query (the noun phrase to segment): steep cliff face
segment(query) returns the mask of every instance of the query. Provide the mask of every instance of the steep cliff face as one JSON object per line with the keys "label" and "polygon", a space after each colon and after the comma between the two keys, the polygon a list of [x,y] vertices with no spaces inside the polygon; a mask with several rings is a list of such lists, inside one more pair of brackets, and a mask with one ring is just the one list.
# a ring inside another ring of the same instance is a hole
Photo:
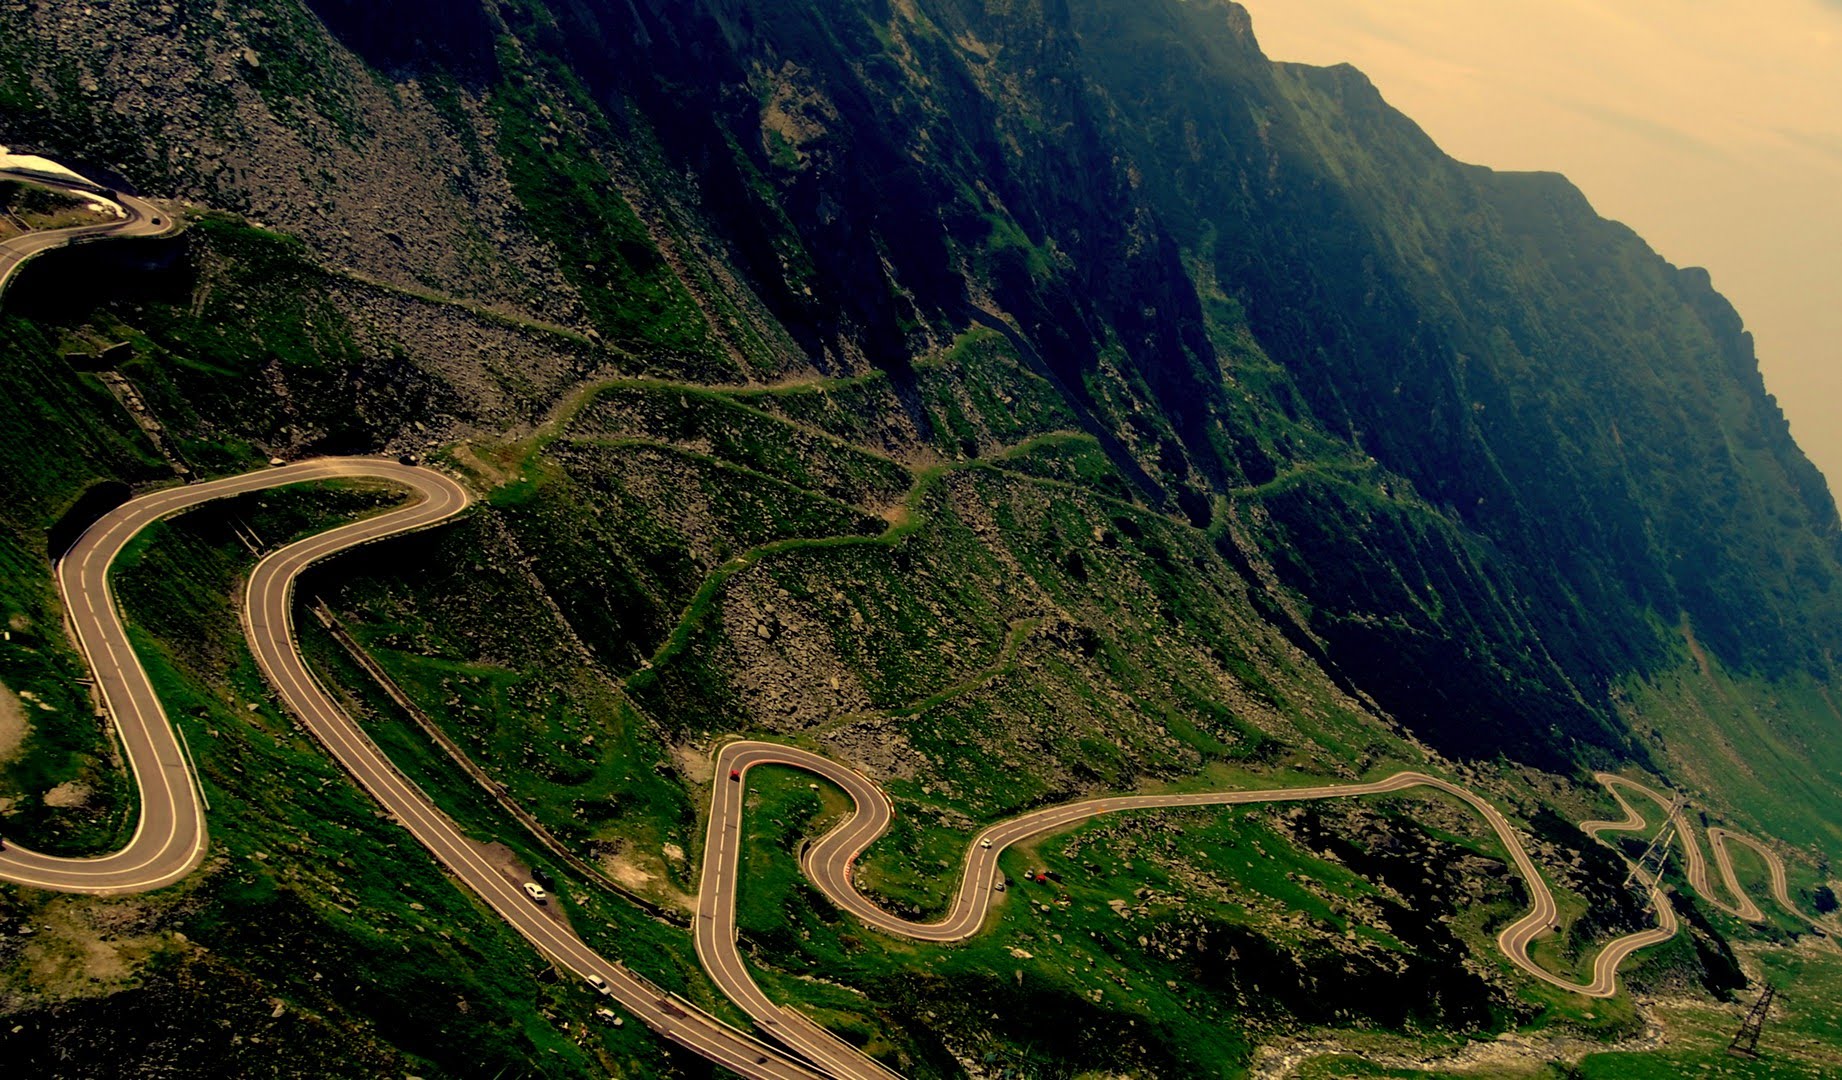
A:
{"label": "steep cliff face", "polygon": [[[0,317],[0,548],[12,648],[0,647],[0,681],[81,714],[46,572],[46,529],[94,484],[250,467],[274,453],[387,450],[438,453],[484,496],[465,525],[346,560],[314,587],[432,715],[559,835],[671,894],[684,868],[659,852],[693,845],[694,759],[705,736],[742,729],[799,737],[880,771],[904,801],[916,844],[1045,800],[1222,768],[1340,773],[1435,752],[1574,774],[1587,765],[1744,765],[1691,778],[1737,809],[1789,761],[1814,760],[1786,817],[1808,842],[1842,839],[1818,807],[1841,794],[1827,746],[1842,554],[1836,507],[1765,390],[1743,325],[1702,271],[1674,269],[1557,176],[1502,174],[1449,160],[1357,72],[1271,63],[1243,11],[1225,0],[504,0],[494,3],[24,4],[0,3],[0,143],[36,145],[206,210],[172,269],[136,276],[94,254],[52,258],[21,280]],[[8,831],[79,849],[122,825],[103,735],[72,727],[7,767]],[[1355,963],[1378,993],[1490,1000],[1431,1020],[1469,1027],[1534,1009],[1499,982],[1342,950],[1327,939],[1260,953],[1262,977],[1304,1004],[1319,974]],[[895,981],[840,945],[873,1005],[837,1005],[943,1073],[957,1054],[921,1014],[1013,992],[962,972]],[[169,650],[205,722],[231,731],[247,686],[179,646]],[[1190,1029],[1141,1033],[1098,1006],[1093,1019],[1143,1061],[1210,1061]],[[328,1016],[381,1022],[380,1044],[443,1061],[418,1020],[333,995]],[[1687,671],[1713,686],[1692,723],[1631,701]],[[938,897],[876,857],[868,874],[889,901],[922,909]],[[59,359],[120,340],[133,356],[101,382]],[[1247,942],[1274,928],[1184,923],[1167,924],[1171,939]],[[351,932],[312,897],[287,910],[306,940]],[[1249,988],[1228,986],[1172,1012],[1242,1017]],[[255,947],[218,958],[260,983],[291,978]],[[38,791],[79,779],[95,792],[87,809],[41,807]],[[187,541],[215,545],[208,593],[240,556],[228,529]],[[1771,709],[1739,716],[1727,677],[1773,689]],[[1466,943],[1429,923],[1412,940],[1456,958]],[[528,1017],[551,1004],[493,998],[494,1015]],[[257,918],[272,897],[231,891]],[[247,783],[207,757],[226,792]]]}
{"label": "steep cliff face", "polygon": [[[1141,498],[1206,526],[1215,500],[1332,457],[1375,461],[1416,508],[1374,517],[1371,485],[1343,491],[1305,476],[1304,491],[1261,500],[1253,530],[1279,558],[1286,583],[1310,599],[1317,636],[1386,706],[1453,750],[1556,762],[1588,745],[1620,745],[1605,691],[1616,678],[1669,663],[1680,615],[1733,667],[1773,675],[1824,668],[1834,637],[1835,508],[1759,382],[1746,337],[1701,274],[1674,271],[1557,177],[1499,175],[1449,161],[1356,72],[1274,66],[1260,56],[1244,14],[1229,4],[828,5],[785,12],[741,4],[507,9],[508,29],[657,149],[673,176],[695,177],[699,218],[743,283],[822,370],[901,369],[915,350],[990,308],[1012,320],[1095,432],[1129,452]],[[1237,387],[1235,363],[1278,365],[1278,389]],[[1245,516],[1254,500],[1234,496],[1222,513]],[[1282,554],[1321,543],[1310,561]]]}
{"label": "steep cliff face", "polygon": [[[1419,521],[1375,521],[1366,497],[1323,487],[1264,502],[1269,548],[1298,548],[1315,534],[1359,560],[1281,558],[1287,583],[1307,595],[1335,663],[1375,675],[1383,704],[1465,753],[1504,749],[1552,763],[1569,742],[1618,745],[1605,693],[1610,680],[1668,662],[1679,614],[1733,667],[1773,675],[1823,669],[1834,639],[1835,508],[1759,382],[1747,337],[1700,273],[1673,270],[1556,177],[1499,175],[1449,161],[1356,72],[1270,65],[1259,53],[1244,14],[1229,4],[1068,4],[829,5],[786,12],[739,4],[511,12],[513,33],[567,66],[608,113],[635,115],[674,173],[696,177],[703,217],[741,277],[811,356],[899,371],[916,348],[990,307],[1009,317],[1094,426],[1130,450],[1143,499],[1207,525],[1214,499],[1302,468],[1328,452],[1276,434],[1309,429],[1350,460],[1372,459],[1427,511]],[[1235,403],[1235,362],[1277,364],[1283,389]],[[1451,604],[1437,620],[1420,620],[1427,590]]]}
{"label": "steep cliff face", "polygon": [[[693,3],[546,4],[535,0],[417,12],[329,1],[231,14],[200,4],[10,8],[9,138],[77,149],[154,188],[242,211],[301,236],[321,264],[584,335],[536,384],[506,394],[506,370],[547,345],[465,335],[404,322],[404,300],[334,277],[323,312],[366,375],[344,425],[316,416],[310,378],[269,421],[209,417],[218,434],[302,447],[385,445],[535,424],[570,382],[619,368],[721,383],[882,373],[914,447],[935,443],[912,363],[974,323],[1001,329],[1107,455],[1133,499],[1216,534],[1229,557],[1271,567],[1263,602],[1329,667],[1443,750],[1557,766],[1636,754],[1609,696],[1620,681],[1678,664],[1684,625],[1732,671],[1826,678],[1837,632],[1837,512],[1760,381],[1747,334],[1703,273],[1670,267],[1556,176],[1499,174],[1451,161],[1353,70],[1274,65],[1261,56],[1245,13],[1230,3]],[[196,378],[168,376],[180,398],[198,397]]]}

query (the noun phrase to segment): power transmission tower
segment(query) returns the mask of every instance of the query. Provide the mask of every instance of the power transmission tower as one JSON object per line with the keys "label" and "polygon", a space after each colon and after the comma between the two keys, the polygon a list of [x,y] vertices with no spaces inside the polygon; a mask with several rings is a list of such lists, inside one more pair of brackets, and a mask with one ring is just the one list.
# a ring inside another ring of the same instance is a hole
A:
{"label": "power transmission tower", "polygon": [[1776,994],[1775,987],[1767,983],[1763,994],[1750,1010],[1728,1048],[1728,1054],[1754,1059],[1759,1056],[1756,1049],[1764,1023]]}
{"label": "power transmission tower", "polygon": [[[1682,796],[1677,796],[1669,809],[1664,826],[1655,836],[1638,860],[1633,863],[1624,883],[1628,888],[1634,880],[1647,885],[1644,875],[1649,875],[1649,880],[1660,882],[1669,851],[1669,846],[1676,834],[1679,823],[1678,813],[1687,800]],[[1653,856],[1655,860],[1654,871],[1650,866]]]}

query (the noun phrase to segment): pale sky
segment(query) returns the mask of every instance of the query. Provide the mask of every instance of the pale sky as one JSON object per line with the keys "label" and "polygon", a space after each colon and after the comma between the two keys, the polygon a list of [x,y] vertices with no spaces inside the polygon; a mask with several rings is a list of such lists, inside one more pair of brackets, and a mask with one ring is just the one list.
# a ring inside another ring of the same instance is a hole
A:
{"label": "pale sky", "polygon": [[1253,14],[1255,33],[1270,58],[1322,64],[1351,62],[1455,158],[1497,168],[1561,171],[1583,190],[1600,214],[1629,224],[1670,262],[1706,267],[1754,334],[1765,381],[1786,412],[1797,440],[1842,496],[1842,0],[1240,0]]}

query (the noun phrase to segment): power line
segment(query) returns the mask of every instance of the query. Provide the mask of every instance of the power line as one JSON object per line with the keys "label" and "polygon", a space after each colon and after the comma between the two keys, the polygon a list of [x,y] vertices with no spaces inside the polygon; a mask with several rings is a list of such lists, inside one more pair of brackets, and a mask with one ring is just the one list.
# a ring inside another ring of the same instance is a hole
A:
{"label": "power line", "polygon": [[[1669,847],[1679,828],[1679,812],[1686,803],[1686,798],[1678,795],[1672,802],[1667,814],[1665,823],[1639,858],[1632,865],[1623,884],[1628,887],[1634,880],[1647,885],[1646,874],[1649,880],[1661,881],[1663,869],[1668,857]],[[1654,855],[1656,863],[1654,870],[1649,866]]]}

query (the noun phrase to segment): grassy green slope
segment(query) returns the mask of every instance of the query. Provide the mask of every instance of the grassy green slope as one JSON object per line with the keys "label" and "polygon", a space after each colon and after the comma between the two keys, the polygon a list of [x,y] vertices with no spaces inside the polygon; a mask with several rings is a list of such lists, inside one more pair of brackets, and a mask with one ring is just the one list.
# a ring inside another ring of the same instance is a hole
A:
{"label": "grassy green slope", "polygon": [[[1448,163],[1353,75],[1268,66],[1230,4],[962,3],[600,10],[520,0],[487,17],[489,71],[443,70],[439,45],[379,51],[378,86],[413,99],[395,64],[410,64],[476,160],[497,149],[526,223],[581,299],[582,327],[557,329],[324,270],[300,243],[210,217],[162,285],[49,303],[0,324],[0,439],[12,462],[0,498],[0,680],[41,700],[27,752],[0,769],[6,835],[49,846],[104,847],[125,824],[126,793],[59,633],[43,536],[96,480],[154,483],[171,470],[101,385],[55,357],[125,339],[135,355],[122,368],[184,462],[205,473],[241,469],[277,450],[424,448],[433,437],[484,498],[466,522],[343,558],[309,583],[409,698],[575,853],[669,912],[693,885],[709,740],[740,732],[792,739],[870,768],[898,799],[897,830],[868,853],[859,880],[896,910],[938,911],[955,857],[977,824],[1052,800],[1140,786],[1267,785],[1450,766],[1419,739],[1486,764],[1472,778],[1549,844],[1567,932],[1540,955],[1565,971],[1638,917],[1563,818],[1598,811],[1584,767],[1659,768],[1715,815],[1794,845],[1794,887],[1814,897],[1837,839],[1826,641],[1835,516],[1776,422],[1729,310],[1549,179],[1495,177]],[[766,777],[753,810],[745,946],[769,987],[915,1075],[958,1075],[964,1062],[1036,1073],[1239,1074],[1259,1043],[1295,1034],[1383,1046],[1446,1045],[1516,1027],[1606,1041],[1637,1031],[1631,999],[1587,1005],[1513,978],[1489,942],[1517,907],[1487,842],[1440,804],[1406,800],[1297,818],[1270,812],[1129,819],[1046,841],[1006,865],[1056,868],[1061,884],[1009,894],[990,936],[949,950],[885,940],[841,921],[794,878],[789,851],[837,805],[793,776]],[[172,895],[115,904],[6,893],[9,913],[57,933],[1,954],[19,1047],[87,1052],[83,1028],[126,1034],[153,1007],[203,1015],[252,987],[289,1003],[253,1043],[196,1047],[242,1069],[453,1072],[523,1061],[554,1076],[677,1069],[638,1028],[584,1030],[583,1002],[393,834],[264,699],[221,600],[242,561],[219,513],[164,530],[142,556],[143,637],[202,757],[225,859]],[[393,755],[472,833],[538,856],[306,617],[309,652]],[[1726,1017],[1734,940],[1765,966],[1801,963],[1790,929],[1697,918],[1695,932],[1641,958],[1635,983]],[[583,932],[659,980],[715,1007],[679,928],[590,888],[564,895]],[[345,98],[307,93],[318,36],[265,67],[266,101],[355,137]],[[370,504],[350,491],[244,509],[272,539]],[[90,985],[88,928],[134,916],[158,928]],[[288,4],[263,33],[317,36],[319,23]],[[42,794],[69,779],[92,788],[87,807],[47,807]]]}

